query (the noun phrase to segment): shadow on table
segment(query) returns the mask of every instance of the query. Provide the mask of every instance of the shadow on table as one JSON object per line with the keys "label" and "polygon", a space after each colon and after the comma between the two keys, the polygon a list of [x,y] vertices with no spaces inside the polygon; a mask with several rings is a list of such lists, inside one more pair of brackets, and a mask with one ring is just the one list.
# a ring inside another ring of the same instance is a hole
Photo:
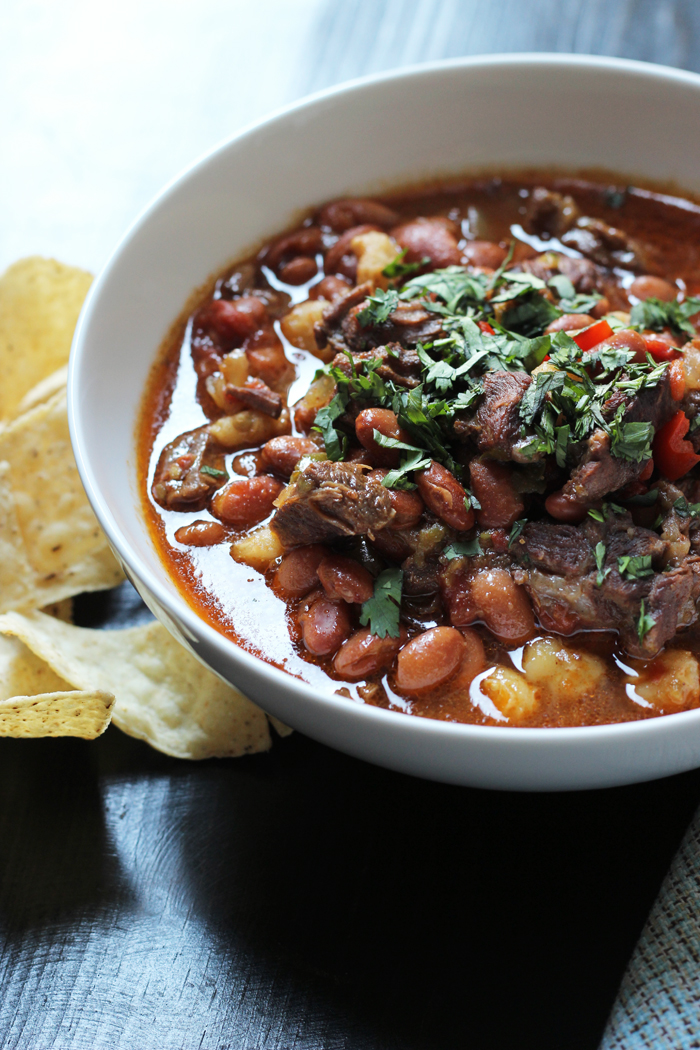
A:
{"label": "shadow on table", "polygon": [[535,796],[475,791],[424,782],[349,759],[297,735],[276,743],[270,755],[193,765],[163,758],[112,729],[94,746],[72,741],[0,741],[0,933],[5,939],[0,1030],[11,1047],[211,1047],[241,1050],[344,1048],[439,1050],[458,1047],[595,1048],[622,972],[668,863],[700,794],[700,772],[636,787],[601,792]]}

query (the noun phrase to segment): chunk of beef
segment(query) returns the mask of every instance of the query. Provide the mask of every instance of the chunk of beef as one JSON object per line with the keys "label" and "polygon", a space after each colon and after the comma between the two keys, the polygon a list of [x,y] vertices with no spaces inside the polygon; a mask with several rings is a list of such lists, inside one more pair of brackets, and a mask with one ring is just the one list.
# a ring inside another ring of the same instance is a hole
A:
{"label": "chunk of beef", "polygon": [[584,575],[595,569],[595,559],[593,549],[585,535],[580,529],[570,525],[560,524],[555,525],[543,522],[532,522],[527,524],[513,546],[513,554],[521,564],[531,565],[546,572],[567,577]]}
{"label": "chunk of beef", "polygon": [[[621,489],[632,481],[636,480],[646,467],[648,460],[636,462],[619,458],[612,454],[610,436],[601,429],[596,429],[587,441],[581,462],[562,489],[562,495],[573,503],[586,504],[594,502]],[[617,390],[604,406],[603,415],[608,420],[612,420],[620,406],[624,406],[623,422],[651,422],[657,431],[677,412],[677,404],[671,396],[668,374],[666,372],[656,386],[642,389],[637,395]]]}
{"label": "chunk of beef", "polygon": [[[415,350],[403,347],[397,343],[391,343],[384,347],[378,347],[374,350],[352,353],[353,361],[358,363],[364,361],[382,361],[376,371],[382,378],[393,381],[396,385],[411,388],[420,384],[421,366],[420,360]],[[349,376],[351,372],[351,364],[346,353],[340,353],[333,359],[332,366],[339,369]]]}
{"label": "chunk of beef", "polygon": [[226,385],[226,395],[252,409],[258,410],[264,414],[276,419],[280,416],[283,404],[280,394],[272,390],[262,380],[255,378],[249,378],[244,386]]}
{"label": "chunk of beef", "polygon": [[523,222],[523,227],[527,232],[541,236],[551,236],[559,238],[574,225],[580,214],[577,204],[572,197],[548,190],[543,187],[536,187],[531,191],[528,201],[526,213]]}
{"label": "chunk of beef", "polygon": [[[691,426],[700,413],[700,390],[691,390],[686,393],[680,407],[691,422]],[[700,450],[700,425],[693,429],[691,429],[685,438],[692,443],[696,455]]]}
{"label": "chunk of beef", "polygon": [[486,374],[483,380],[483,395],[474,416],[459,415],[455,418],[454,429],[457,436],[474,436],[478,449],[483,452],[498,452],[509,458],[525,462],[532,461],[518,453],[518,445],[522,444],[521,431],[523,425],[519,414],[519,406],[525,392],[532,382],[530,375],[524,372],[493,371]]}
{"label": "chunk of beef", "polygon": [[[634,526],[629,515],[619,515],[603,524],[588,520],[578,528],[542,523],[527,526],[511,553],[522,566],[514,571],[515,580],[527,589],[543,628],[564,634],[571,634],[580,630],[616,630],[622,645],[630,655],[648,658],[654,656],[678,630],[696,620],[696,601],[700,595],[700,558],[688,557],[677,567],[661,572],[667,560],[668,542],[649,530]],[[624,556],[635,557],[649,556],[654,574],[636,579],[619,572],[619,559]],[[639,624],[642,601],[645,615],[655,622],[640,638]],[[595,565],[595,549],[601,541],[605,548],[601,575]]]}
{"label": "chunk of beef", "polygon": [[166,509],[179,511],[200,510],[204,508],[210,495],[227,480],[224,457],[224,453],[216,443],[209,432],[208,427],[204,426],[181,435],[165,446],[159,458],[151,490],[153,497],[158,504]]}
{"label": "chunk of beef", "polygon": [[285,547],[291,547],[329,541],[354,535],[367,535],[371,538],[392,520],[394,512],[388,490],[376,479],[366,477],[367,467],[361,464],[326,461],[311,461],[282,495],[283,500],[271,522],[271,526]]}
{"label": "chunk of beef", "polygon": [[598,219],[584,217],[579,219],[575,227],[562,234],[561,239],[562,243],[579,251],[584,256],[605,267],[610,268],[621,265],[638,272],[650,272],[652,267],[647,254],[639,243],[622,230],[612,227]]}
{"label": "chunk of beef", "polygon": [[350,351],[357,352],[397,342],[405,347],[414,347],[418,344],[438,337],[442,331],[442,322],[439,316],[427,310],[421,301],[401,302],[385,323],[377,326],[361,326],[357,316],[364,308],[364,301],[372,292],[372,286],[366,283],[356,288],[334,304],[325,312],[322,320],[315,325],[315,335],[318,346],[322,349],[329,345],[339,353]]}

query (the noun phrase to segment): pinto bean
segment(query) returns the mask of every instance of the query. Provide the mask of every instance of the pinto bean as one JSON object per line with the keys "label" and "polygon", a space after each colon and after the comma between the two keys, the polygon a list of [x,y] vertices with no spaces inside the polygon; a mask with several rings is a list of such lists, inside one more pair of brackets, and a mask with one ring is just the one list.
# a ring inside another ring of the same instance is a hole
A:
{"label": "pinto bean", "polygon": [[203,547],[211,546],[222,542],[226,536],[226,531],[220,522],[199,520],[176,530],[175,537],[176,541],[188,546]]}
{"label": "pinto bean", "polygon": [[280,267],[278,273],[280,280],[287,284],[296,286],[304,284],[311,280],[318,272],[316,261],[312,258],[308,256],[296,256]]}
{"label": "pinto bean", "polygon": [[283,557],[275,575],[275,585],[285,596],[301,598],[318,586],[318,566],[328,553],[328,549],[319,543],[306,546],[299,547],[292,550]]}
{"label": "pinto bean", "polygon": [[430,219],[422,217],[392,229],[391,235],[406,252],[405,261],[419,263],[427,256],[430,260],[433,268],[441,268],[460,263],[461,255],[457,239],[449,228],[449,224],[440,219]]}
{"label": "pinto bean", "polygon": [[283,345],[273,330],[264,331],[246,346],[246,352],[251,372],[269,386],[273,390],[284,393],[288,385],[294,379],[294,366],[286,357]]}
{"label": "pinto bean", "polygon": [[268,250],[264,258],[265,264],[275,271],[286,262],[297,257],[312,257],[318,252],[322,250],[322,234],[318,227],[312,226],[302,228],[277,240]]}
{"label": "pinto bean", "polygon": [[676,300],[679,290],[669,282],[659,277],[651,275],[641,275],[634,280],[627,291],[641,301],[654,298],[670,302]]}
{"label": "pinto bean", "polygon": [[232,469],[238,474],[250,478],[266,472],[268,468],[262,464],[262,459],[260,451],[252,451],[236,456],[232,462]]}
{"label": "pinto bean", "polygon": [[[392,530],[401,530],[411,528],[418,524],[425,508],[423,501],[417,492],[397,489],[388,489],[389,495],[394,512],[394,516],[391,521],[386,527]],[[377,480],[382,480],[388,472],[386,469],[375,469],[368,474],[368,478],[373,478]]]}
{"label": "pinto bean", "polygon": [[372,597],[374,590],[373,578],[366,568],[350,558],[338,555],[327,555],[318,566],[318,578],[328,598],[335,601],[342,600],[351,604],[365,602]]}
{"label": "pinto bean", "polygon": [[349,284],[345,279],[332,275],[324,278],[310,288],[308,294],[310,299],[323,299],[332,302],[345,295],[351,289]]}
{"label": "pinto bean", "polygon": [[305,648],[315,656],[328,656],[335,652],[350,634],[351,628],[348,606],[343,602],[333,602],[321,594],[300,613],[298,618],[302,634],[302,640]]}
{"label": "pinto bean", "polygon": [[417,479],[418,490],[428,508],[449,526],[459,531],[470,529],[474,523],[474,514],[472,510],[467,510],[465,506],[466,491],[450,471],[433,460],[430,468],[419,473]]}
{"label": "pinto bean", "polygon": [[407,631],[401,626],[399,638],[394,638],[388,635],[383,639],[371,634],[369,627],[354,632],[343,644],[334,661],[334,669],[339,676],[351,680],[363,678],[389,667],[392,663],[396,654],[407,639]]}
{"label": "pinto bean", "polygon": [[398,467],[400,459],[399,450],[383,448],[376,441],[374,437],[375,429],[384,436],[407,442],[411,438],[399,425],[396,414],[389,409],[375,408],[368,408],[359,413],[355,421],[355,429],[357,437],[361,444],[371,455],[374,462],[381,466]]}
{"label": "pinto bean", "polygon": [[512,481],[512,469],[506,464],[486,459],[474,459],[469,466],[472,489],[482,508],[475,513],[480,526],[487,528],[509,528],[522,514],[525,508],[522,498],[514,489]]}
{"label": "pinto bean", "polygon": [[576,331],[584,328],[594,323],[594,318],[587,314],[565,314],[550,323],[545,329],[545,334],[552,334],[558,331]]}
{"label": "pinto bean", "polygon": [[212,512],[225,523],[241,529],[247,529],[261,522],[271,514],[274,508],[274,502],[284,487],[279,480],[268,475],[263,475],[258,477],[233,479],[217,492],[211,503]]}
{"label": "pinto bean", "polygon": [[592,307],[591,314],[595,319],[600,319],[611,311],[611,303],[607,297],[604,296]]}
{"label": "pinto bean", "polygon": [[480,612],[485,623],[499,641],[509,644],[520,645],[533,636],[535,627],[533,611],[526,593],[523,588],[517,585],[508,571],[504,569],[495,568],[476,573],[471,584],[471,595]]}
{"label": "pinto bean", "polygon": [[462,253],[462,263],[473,266],[489,268],[494,270],[498,269],[505,260],[507,253],[499,244],[490,241],[476,240],[467,243]]}
{"label": "pinto bean", "polygon": [[371,199],[357,198],[349,198],[335,201],[325,205],[318,214],[318,221],[320,225],[329,227],[336,232],[342,232],[360,224],[371,224],[381,227],[387,227],[396,223],[398,219],[397,213],[383,203]]}
{"label": "pinto bean", "polygon": [[303,456],[319,452],[319,448],[314,441],[309,438],[283,435],[266,442],[261,451],[261,466],[265,469],[289,478],[295,469],[299,461]]}
{"label": "pinto bean", "polygon": [[413,638],[399,652],[397,661],[396,684],[400,691],[412,694],[420,694],[438,687],[453,677],[458,670],[466,647],[461,633],[454,627],[439,626],[428,630]]}
{"label": "pinto bean", "polygon": [[250,296],[233,301],[221,299],[211,301],[199,314],[196,321],[197,326],[212,331],[226,348],[241,342],[263,326],[267,317],[265,305],[260,299]]}
{"label": "pinto bean", "polygon": [[550,495],[545,501],[545,507],[548,513],[554,518],[559,521],[573,524],[577,524],[584,520],[587,514],[588,509],[587,505],[576,502],[559,491]]}
{"label": "pinto bean", "polygon": [[374,225],[363,224],[347,229],[325,255],[324,268],[328,275],[342,274],[354,283],[357,271],[357,257],[350,246],[354,238],[372,231],[381,232],[378,226]]}

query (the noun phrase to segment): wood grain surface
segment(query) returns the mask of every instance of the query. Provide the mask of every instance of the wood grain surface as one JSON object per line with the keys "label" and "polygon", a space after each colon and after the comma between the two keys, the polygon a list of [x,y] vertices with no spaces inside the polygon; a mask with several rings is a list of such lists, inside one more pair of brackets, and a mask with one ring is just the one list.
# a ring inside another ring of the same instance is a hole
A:
{"label": "wood grain surface", "polygon": [[[0,740],[0,1046],[5,1050],[196,1050],[516,1050],[594,1050],[627,960],[681,835],[700,797],[700,772],[619,790],[542,796],[476,791],[431,784],[369,766],[293,734],[264,755],[196,765],[170,760],[111,729],[98,742]],[[279,61],[294,61],[294,95],[379,69],[445,56],[515,50],[554,50],[614,54],[700,69],[700,4],[643,0],[329,0],[310,11],[302,54],[284,54],[278,39]],[[76,603],[77,622],[110,629],[149,616],[127,584],[112,596],[85,596]]]}

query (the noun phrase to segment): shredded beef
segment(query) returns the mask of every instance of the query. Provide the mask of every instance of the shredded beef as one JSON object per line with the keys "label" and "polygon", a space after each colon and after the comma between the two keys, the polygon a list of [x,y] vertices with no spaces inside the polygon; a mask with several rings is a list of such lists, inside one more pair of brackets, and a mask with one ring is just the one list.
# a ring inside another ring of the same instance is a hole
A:
{"label": "shredded beef", "polygon": [[498,452],[509,458],[530,462],[518,454],[517,446],[521,441],[522,422],[519,413],[519,406],[525,392],[532,382],[531,376],[524,372],[493,371],[486,374],[483,379],[483,394],[476,412],[472,417],[465,414],[456,416],[454,426],[455,434],[459,436],[474,436],[479,450],[483,452]]}
{"label": "shredded beef", "polygon": [[[181,435],[165,446],[158,461],[151,490],[153,497],[160,506],[170,510],[182,511],[203,509],[209,496],[227,480],[224,453],[210,435],[208,427],[204,426]],[[215,475],[201,468],[217,471]]]}
{"label": "shredded beef", "polygon": [[[695,602],[700,596],[700,557],[687,557],[680,566],[663,571],[669,552],[669,544],[655,533],[634,525],[629,515],[619,516],[600,524],[589,519],[579,527],[556,525],[543,522],[528,524],[511,552],[521,567],[514,571],[515,580],[527,589],[543,628],[568,635],[580,630],[617,630],[624,648],[630,655],[648,658],[656,655],[677,630],[690,624],[697,618]],[[635,579],[618,572],[620,556],[641,557],[650,556],[653,575]],[[653,625],[640,640],[638,627],[643,600],[645,615],[653,618]],[[595,564],[595,548],[600,541],[605,545],[605,555],[600,574]]]}
{"label": "shredded beef", "polygon": [[[419,358],[415,350],[403,347],[397,343],[391,343],[384,347],[380,346],[373,350],[356,353],[352,355],[354,362],[358,363],[364,361],[382,361],[376,372],[384,379],[393,381],[396,385],[411,388],[420,384],[421,366]],[[332,365],[350,376],[352,371],[351,364],[346,353],[339,353],[333,360]]]}
{"label": "shredded beef", "polygon": [[405,347],[414,347],[419,343],[437,338],[442,332],[442,322],[439,316],[425,309],[420,300],[401,302],[385,323],[374,326],[361,326],[357,316],[364,308],[365,301],[373,291],[371,283],[365,283],[343,297],[327,310],[322,320],[315,325],[315,335],[318,346],[322,348],[329,346],[339,353],[350,351],[358,352],[398,342]]}
{"label": "shredded beef", "polygon": [[388,491],[377,479],[366,477],[367,466],[347,462],[311,461],[285,492],[285,497],[270,524],[285,548],[329,541],[354,535],[367,535],[372,538],[375,531],[381,530],[395,517]]}
{"label": "shredded beef", "polygon": [[530,193],[523,225],[526,231],[541,236],[553,236],[559,238],[575,223],[579,215],[579,210],[573,198],[546,189],[542,187],[535,187]]}
{"label": "shredded beef", "polygon": [[607,268],[623,265],[638,272],[648,272],[651,268],[649,258],[640,244],[622,230],[610,226],[601,220],[585,217],[578,220],[577,225],[562,235],[561,239],[562,243],[581,252],[582,255]]}

